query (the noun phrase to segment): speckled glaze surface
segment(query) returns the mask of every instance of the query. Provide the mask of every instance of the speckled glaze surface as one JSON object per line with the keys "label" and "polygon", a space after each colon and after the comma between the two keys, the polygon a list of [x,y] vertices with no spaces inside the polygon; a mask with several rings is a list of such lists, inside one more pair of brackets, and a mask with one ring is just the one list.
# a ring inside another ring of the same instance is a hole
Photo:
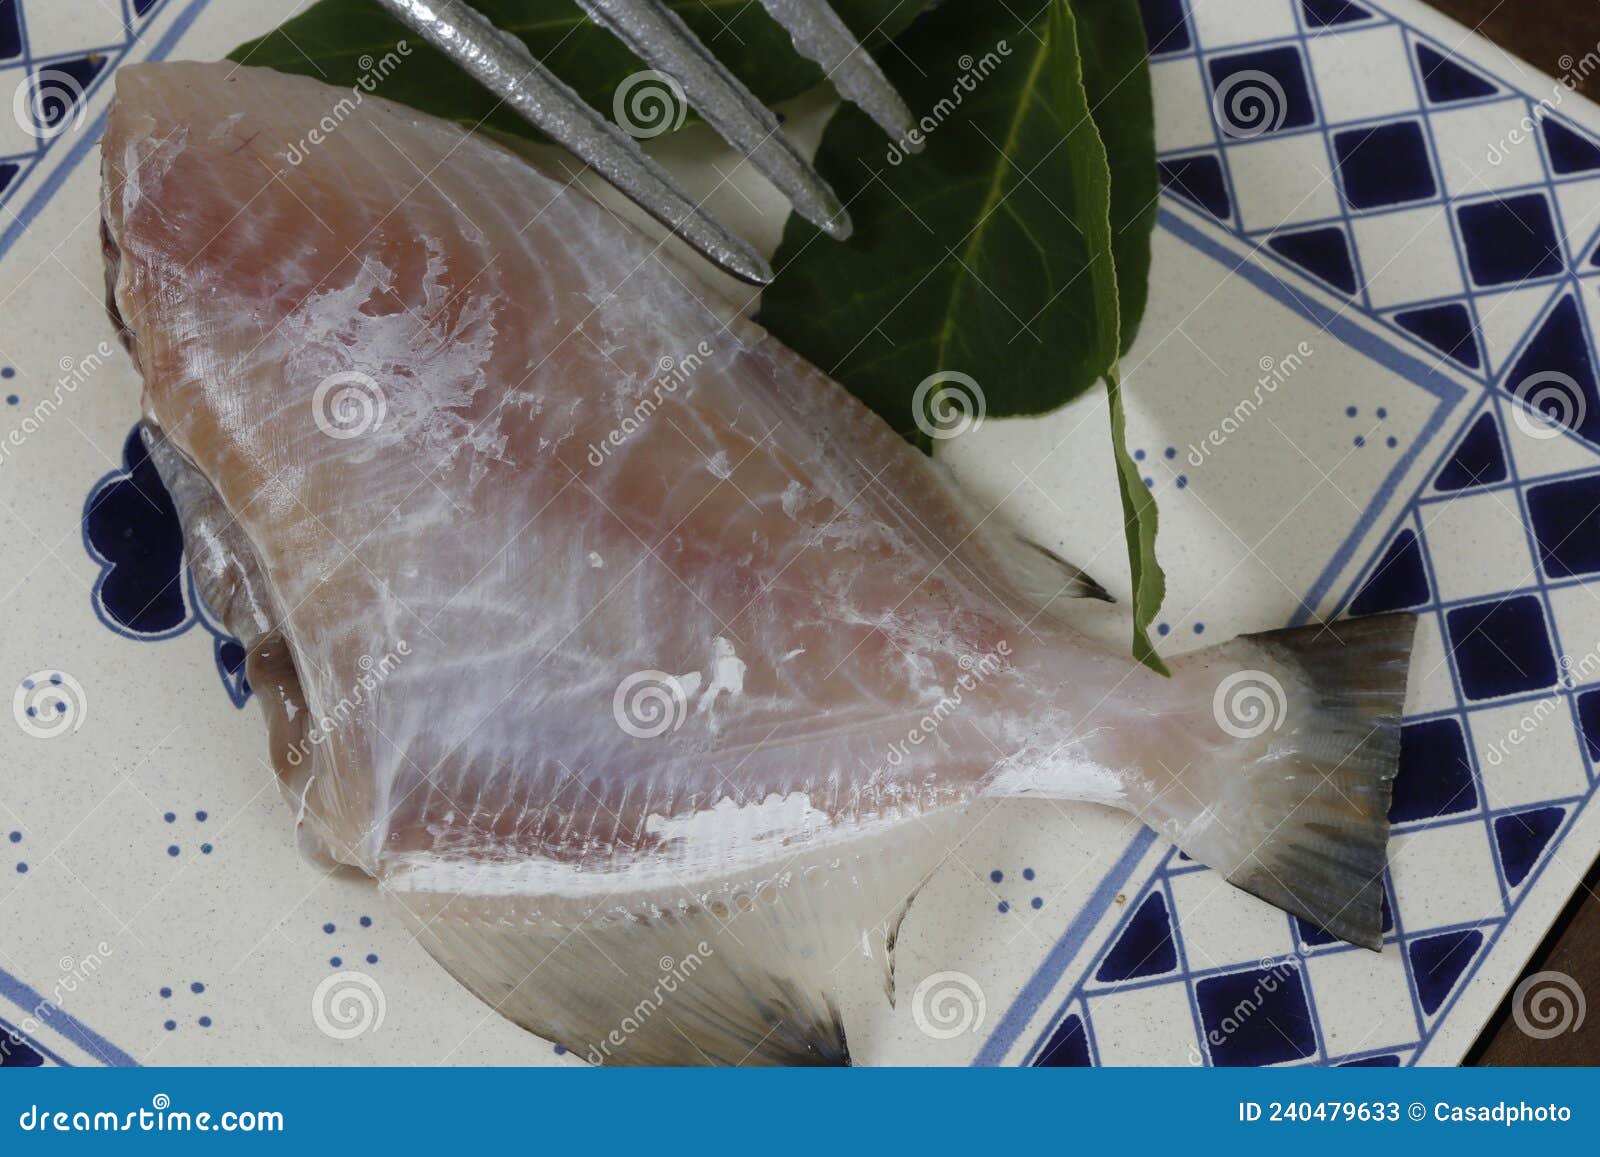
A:
{"label": "speckled glaze surface", "polygon": [[[1151,312],[1128,362],[1132,440],[1163,505],[1162,555],[1173,584],[1159,633],[1168,654],[1337,612],[1415,611],[1422,617],[1395,804],[1384,952],[1351,950],[1226,885],[1119,812],[1053,801],[983,802],[899,932],[897,1007],[874,1001],[874,960],[859,959],[861,1000],[845,1008],[855,1058],[875,1063],[1094,1064],[1454,1063],[1595,854],[1593,736],[1600,732],[1600,596],[1586,586],[1600,485],[1600,423],[1587,281],[1600,274],[1600,119],[1587,104],[1414,4],[1148,0],[1164,193]],[[0,729],[0,849],[0,1023],[17,1034],[6,1063],[572,1063],[551,1046],[496,1015],[446,976],[368,882],[298,856],[237,640],[194,593],[172,509],[147,499],[151,463],[135,436],[139,384],[103,311],[97,159],[112,70],[140,60],[217,57],[276,19],[236,0],[155,0],[72,20],[35,0],[0,38],[0,73],[12,84],[59,72],[78,90],[42,128],[19,119],[0,159],[7,218],[0,240],[4,532],[2,671],[18,702],[16,725]],[[941,444],[939,457],[975,500],[1116,589],[1126,582],[1102,409],[1090,400],[1042,420],[985,423]],[[750,238],[775,239],[782,212],[757,189],[718,188],[708,205]],[[715,145],[696,133],[662,151],[690,189],[710,188]],[[1125,624],[1096,604],[1072,611],[1078,629],[1120,641]],[[1268,121],[1252,122],[1232,103],[1243,75],[1268,97]],[[823,107],[802,103],[790,122],[813,142]]]}

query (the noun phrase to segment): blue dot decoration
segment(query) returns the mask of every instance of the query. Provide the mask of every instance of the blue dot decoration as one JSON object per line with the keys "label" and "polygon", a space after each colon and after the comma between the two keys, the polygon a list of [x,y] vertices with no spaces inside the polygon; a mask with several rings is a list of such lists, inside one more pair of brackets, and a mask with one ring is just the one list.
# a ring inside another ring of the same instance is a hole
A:
{"label": "blue dot decoration", "polygon": [[210,842],[200,844],[200,848],[202,855],[207,855],[211,854],[213,850],[213,846]]}
{"label": "blue dot decoration", "polygon": [[1158,635],[1164,637],[1168,635],[1171,629],[1169,625],[1165,623],[1160,623],[1157,628]]}
{"label": "blue dot decoration", "polygon": [[26,862],[18,862],[16,865],[16,871],[20,874],[26,874],[30,868]]}
{"label": "blue dot decoration", "polygon": [[[206,986],[204,982],[198,981],[192,981],[187,984],[188,991],[198,996],[206,992]],[[158,991],[160,997],[164,1000],[172,999],[176,990],[171,986],[164,985]],[[203,1014],[197,1017],[197,1023],[202,1027],[210,1027],[212,1023],[212,1016]],[[162,1023],[165,1030],[170,1032],[176,1030],[179,1022],[175,1019],[167,1019]]]}
{"label": "blue dot decoration", "polygon": [[208,814],[205,810],[200,810],[195,812],[195,819],[200,822],[204,822],[208,818]]}
{"label": "blue dot decoration", "polygon": [[322,930],[327,934],[332,934],[335,930],[335,925],[329,921],[322,926]]}
{"label": "blue dot decoration", "polygon": [[1386,446],[1391,449],[1397,448],[1398,440],[1395,436],[1390,436],[1386,438]]}
{"label": "blue dot decoration", "polygon": [[1358,409],[1354,406],[1350,406],[1346,408],[1346,415],[1350,418],[1355,418],[1358,414]]}
{"label": "blue dot decoration", "polygon": [[1003,871],[999,869],[991,870],[990,877],[991,881],[998,884],[1003,881],[1004,877]]}
{"label": "blue dot decoration", "polygon": [[370,916],[364,915],[360,917],[359,922],[361,927],[372,927],[372,920]]}
{"label": "blue dot decoration", "polygon": [[1358,435],[1352,440],[1355,447],[1360,448],[1364,447],[1366,443],[1364,436]]}
{"label": "blue dot decoration", "polygon": [[14,394],[8,394],[6,400],[8,404],[14,406],[19,404],[20,400],[19,396],[13,393]]}
{"label": "blue dot decoration", "polygon": [[1039,897],[1034,897],[1030,902],[1032,908],[1036,910],[1041,909],[1043,905],[1043,900]]}
{"label": "blue dot decoration", "polygon": [[380,961],[376,953],[369,953],[366,957],[366,962],[370,965],[375,965]]}
{"label": "blue dot decoration", "polygon": [[175,813],[169,811],[164,814],[163,818],[165,822],[170,824],[175,822],[176,818]]}
{"label": "blue dot decoration", "polygon": [[1380,420],[1386,419],[1388,415],[1385,407],[1379,407],[1376,411],[1376,417]]}
{"label": "blue dot decoration", "polygon": [[1146,454],[1143,449],[1136,449],[1133,455],[1134,459],[1141,462],[1145,460]]}
{"label": "blue dot decoration", "polygon": [[1204,633],[1205,629],[1205,624],[1202,622],[1198,622],[1194,624],[1193,629],[1194,634],[1199,635]]}
{"label": "blue dot decoration", "polygon": [[336,956],[330,958],[329,962],[332,967],[337,968],[341,967],[343,963],[341,957]]}
{"label": "blue dot decoration", "polygon": [[1025,880],[1032,881],[1036,875],[1035,870],[1030,867],[1024,869],[1023,873],[1023,877]]}
{"label": "blue dot decoration", "polygon": [[997,906],[998,910],[1002,914],[1007,914],[1010,910],[1010,906],[1008,901],[1000,901]]}
{"label": "blue dot decoration", "polygon": [[9,839],[12,844],[20,843],[23,837],[21,831],[13,831],[9,833]]}
{"label": "blue dot decoration", "polygon": [[1188,478],[1184,475],[1178,475],[1175,481],[1176,487],[1181,490],[1186,488],[1188,484]]}
{"label": "blue dot decoration", "polygon": [[180,850],[179,846],[174,844],[175,845],[169,845],[167,849],[167,854],[171,857],[176,857],[180,854]]}
{"label": "blue dot decoration", "polygon": [[1175,459],[1177,454],[1176,448],[1170,446],[1165,449],[1164,454],[1165,458],[1169,460]]}

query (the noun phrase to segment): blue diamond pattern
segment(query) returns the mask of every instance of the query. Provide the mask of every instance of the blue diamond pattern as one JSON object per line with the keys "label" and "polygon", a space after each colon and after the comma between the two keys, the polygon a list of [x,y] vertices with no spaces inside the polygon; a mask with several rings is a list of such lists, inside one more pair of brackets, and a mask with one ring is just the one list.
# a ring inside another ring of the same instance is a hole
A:
{"label": "blue diamond pattern", "polygon": [[[1557,190],[1600,173],[1600,139],[1564,117],[1542,116],[1534,148],[1545,177],[1498,193],[1447,190],[1431,117],[1515,96],[1532,116],[1546,91],[1525,92],[1377,7],[1303,0],[1299,35],[1241,46],[1205,44],[1196,21],[1179,20],[1172,5],[1145,3],[1165,11],[1162,64],[1192,58],[1209,96],[1237,69],[1258,66],[1285,87],[1283,121],[1262,137],[1243,138],[1216,126],[1214,143],[1191,142],[1160,156],[1167,212],[1256,249],[1298,293],[1325,294],[1341,312],[1359,314],[1442,376],[1475,386],[1448,437],[1430,448],[1420,486],[1386,526],[1371,529],[1366,563],[1348,568],[1343,600],[1353,614],[1412,608],[1429,624],[1450,674],[1453,697],[1408,716],[1392,814],[1409,838],[1425,834],[1486,848],[1497,902],[1473,921],[1448,923],[1385,888],[1385,950],[1402,956],[1416,1025],[1412,1038],[1342,1056],[1315,1032],[1318,992],[1314,974],[1286,1002],[1285,1037],[1215,1046],[1208,1034],[1235,977],[1250,976],[1255,964],[1191,950],[1182,927],[1172,928],[1176,969],[1115,980],[1121,945],[1148,941],[1153,911],[1170,918],[1172,884],[1204,869],[1174,850],[1161,854],[1149,833],[1130,842],[1122,865],[1105,876],[1128,901],[1093,955],[1055,991],[1025,1052],[1031,1058],[1054,1046],[1084,1064],[1095,1054],[1097,1007],[1112,995],[1184,985],[1193,1015],[1196,1050],[1206,1064],[1312,1062],[1356,1066],[1409,1065],[1425,1055],[1436,1030],[1546,865],[1573,813],[1596,789],[1600,744],[1600,686],[1567,686],[1557,656],[1592,648],[1592,638],[1563,639],[1563,622],[1550,603],[1555,594],[1600,572],[1600,408],[1585,301],[1600,292],[1600,231],[1585,219],[1568,220]],[[1479,714],[1498,710],[1511,720],[1553,696],[1569,704],[1584,753],[1590,795],[1502,805],[1494,767],[1480,766],[1482,748],[1507,725]],[[1380,314],[1368,300],[1361,272],[1381,269],[1393,252],[1361,253],[1359,223],[1420,206],[1439,207],[1460,261],[1457,287]],[[1290,138],[1322,139],[1339,198],[1338,212],[1283,228],[1239,222],[1239,151]],[[1523,513],[1528,559],[1508,562],[1507,573],[1533,572],[1509,589],[1462,598],[1443,595],[1431,547],[1443,503],[1487,500],[1493,509]],[[1324,122],[1312,44],[1397,29],[1414,101],[1391,113]],[[1584,413],[1564,417],[1517,386],[1534,373],[1561,373],[1574,380]],[[1359,951],[1284,916],[1305,968],[1328,956]],[[1544,285],[1547,304],[1530,309],[1521,335],[1504,333],[1503,295]],[[1363,145],[1380,142],[1398,174],[1391,189],[1376,168],[1363,172]],[[1583,267],[1567,269],[1563,237]],[[1545,463],[1540,444],[1562,451]]]}

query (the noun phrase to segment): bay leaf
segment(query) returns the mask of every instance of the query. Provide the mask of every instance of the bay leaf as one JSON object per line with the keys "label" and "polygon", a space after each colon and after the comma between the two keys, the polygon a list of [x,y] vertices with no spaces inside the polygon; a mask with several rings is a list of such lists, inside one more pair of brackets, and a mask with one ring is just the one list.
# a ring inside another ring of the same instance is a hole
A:
{"label": "bay leaf", "polygon": [[1132,493],[1120,463],[1128,462],[1116,361],[1135,331],[1147,297],[1150,234],[1156,211],[1153,117],[1142,24],[1135,0],[1054,0],[1023,17],[1004,5],[947,3],[918,19],[884,58],[885,69],[921,120],[924,149],[910,156],[854,109],[841,109],[824,134],[816,164],[848,204],[857,232],[849,245],[832,244],[807,223],[792,216],[776,259],[777,281],[764,293],[760,319],[771,331],[841,381],[902,433],[923,445],[969,427],[975,415],[1019,416],[1049,413],[1105,379],[1111,393],[1112,425],[1133,578],[1136,658],[1165,673],[1145,630],[1159,607],[1165,582],[1154,554],[1155,502],[1134,469]]}
{"label": "bay leaf", "polygon": [[764,293],[760,319],[771,331],[840,380],[901,432],[927,445],[929,415],[912,411],[917,387],[936,373],[962,373],[974,379],[989,416],[1030,415],[1053,410],[1098,382],[1119,355],[1118,322],[1108,209],[1110,175],[1084,90],[1073,17],[1066,0],[1051,0],[1031,18],[1015,15],[1007,5],[946,3],[918,20],[883,58],[886,70],[924,126],[925,148],[909,156],[856,109],[842,107],[824,134],[816,165],[847,203],[857,231],[848,244],[835,244],[798,217],[791,217],[775,261],[778,278]]}

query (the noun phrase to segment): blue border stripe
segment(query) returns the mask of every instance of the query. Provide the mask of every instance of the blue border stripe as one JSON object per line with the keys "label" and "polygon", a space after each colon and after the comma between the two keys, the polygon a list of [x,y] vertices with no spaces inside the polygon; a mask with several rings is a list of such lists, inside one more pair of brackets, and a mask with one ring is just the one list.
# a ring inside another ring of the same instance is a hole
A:
{"label": "blue border stripe", "polygon": [[39,1041],[25,1033],[21,1029],[0,1018],[0,1056],[13,1047],[20,1045],[38,1053],[42,1057],[61,1067],[77,1067]]}
{"label": "blue border stripe", "polygon": [[[44,180],[0,236],[0,259],[5,256],[28,227],[53,198],[67,179],[79,166],[87,154],[97,147],[104,130],[106,113],[102,110],[88,131],[82,132],[62,161]],[[190,7],[180,14],[144,59],[148,61],[161,60],[172,51],[178,41],[211,0],[192,0]],[[112,67],[112,74],[126,62],[137,39],[131,42],[122,62]],[[109,75],[105,84],[115,83]]]}
{"label": "blue border stripe", "polygon": [[[42,996],[20,979],[0,968],[0,994],[34,1017],[41,1008],[49,1010],[45,1019],[51,1029],[109,1065],[119,1067],[137,1067],[138,1063],[134,1058]],[[86,157],[98,146],[106,118],[102,110],[89,131],[84,132],[53,171],[48,175],[0,236],[0,258],[4,257]],[[209,5],[210,0],[192,0],[192,4],[180,14],[143,59],[153,61],[165,58],[203,10]],[[139,39],[136,32],[119,64],[113,66],[112,73],[127,60]],[[29,1037],[29,1042],[55,1059],[60,1060]]]}
{"label": "blue border stripe", "polygon": [[[1164,229],[1225,266],[1235,274],[1352,349],[1439,399],[1439,404],[1428,418],[1428,428],[1438,430],[1445,415],[1469,395],[1467,388],[1418,359],[1398,349],[1351,318],[1290,286],[1264,266],[1253,263],[1169,208],[1163,206],[1158,220]],[[1430,438],[1416,441],[1400,456],[1351,530],[1310,587],[1290,625],[1299,625],[1311,620],[1337,578],[1364,541]]]}
{"label": "blue border stripe", "polygon": [[1046,958],[1013,1002],[972,1063],[976,1067],[1000,1065],[1039,1007],[1048,996],[1063,973],[1075,958],[1105,910],[1112,902],[1135,868],[1157,839],[1155,831],[1145,827],[1136,835],[1081,908]]}
{"label": "blue border stripe", "polygon": [[[20,980],[0,969],[0,994],[21,1008],[30,1016],[39,1016],[50,1029],[71,1041],[87,1052],[100,1058],[108,1065],[116,1067],[138,1067],[136,1060]],[[39,1010],[49,1010],[42,1014]]]}

